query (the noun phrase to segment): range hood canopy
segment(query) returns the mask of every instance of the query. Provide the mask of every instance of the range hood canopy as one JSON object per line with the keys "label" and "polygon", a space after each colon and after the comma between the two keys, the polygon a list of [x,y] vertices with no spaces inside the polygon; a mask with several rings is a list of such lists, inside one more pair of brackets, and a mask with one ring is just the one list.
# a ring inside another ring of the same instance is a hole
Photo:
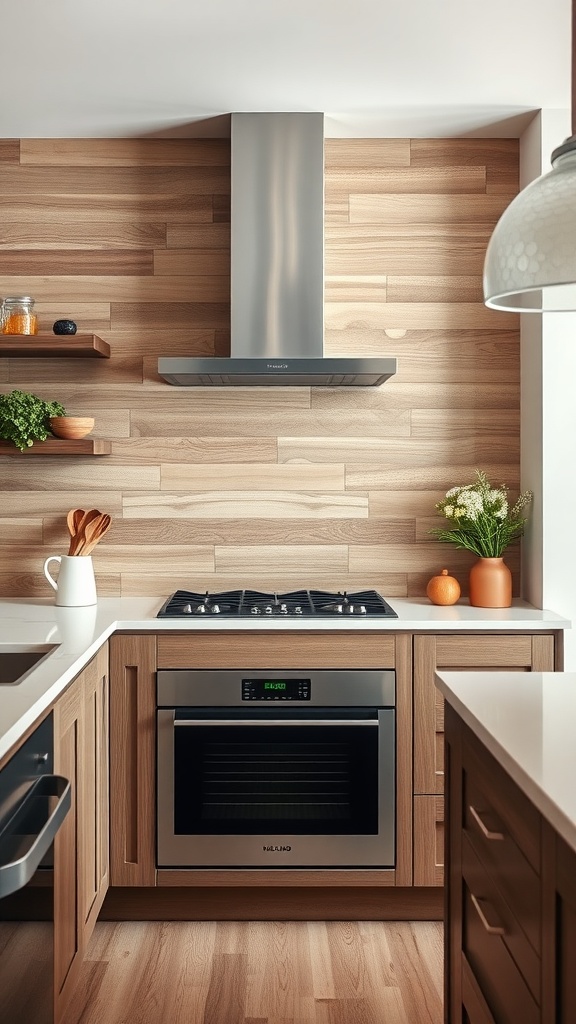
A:
{"label": "range hood canopy", "polygon": [[320,113],[239,113],[231,115],[231,357],[160,357],[158,363],[159,374],[171,384],[183,386],[343,386],[372,386],[381,384],[396,372],[396,358],[323,357],[324,311],[324,115]]}

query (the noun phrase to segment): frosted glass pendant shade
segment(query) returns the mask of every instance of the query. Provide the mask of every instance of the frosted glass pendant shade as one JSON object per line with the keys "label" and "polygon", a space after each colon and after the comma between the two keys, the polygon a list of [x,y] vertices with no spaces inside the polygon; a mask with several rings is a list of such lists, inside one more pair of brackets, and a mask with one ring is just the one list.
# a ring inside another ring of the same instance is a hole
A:
{"label": "frosted glass pendant shade", "polygon": [[496,225],[486,253],[483,284],[485,305],[496,309],[523,312],[537,312],[553,310],[576,310],[576,137],[572,136],[552,154],[552,170],[530,183],[509,205]]}

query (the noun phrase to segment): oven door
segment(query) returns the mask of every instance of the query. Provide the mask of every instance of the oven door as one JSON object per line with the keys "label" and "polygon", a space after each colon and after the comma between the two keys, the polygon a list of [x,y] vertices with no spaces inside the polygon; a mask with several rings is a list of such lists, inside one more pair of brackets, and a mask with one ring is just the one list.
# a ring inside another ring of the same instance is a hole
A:
{"label": "oven door", "polygon": [[53,718],[49,714],[0,771],[0,1021],[4,1024],[51,1024],[54,1020],[54,839],[71,806],[71,785],[67,779],[52,774],[53,756]]}
{"label": "oven door", "polygon": [[158,867],[321,867],[394,866],[395,718],[394,708],[349,708],[281,709],[277,706],[264,709],[183,708],[158,711]]}

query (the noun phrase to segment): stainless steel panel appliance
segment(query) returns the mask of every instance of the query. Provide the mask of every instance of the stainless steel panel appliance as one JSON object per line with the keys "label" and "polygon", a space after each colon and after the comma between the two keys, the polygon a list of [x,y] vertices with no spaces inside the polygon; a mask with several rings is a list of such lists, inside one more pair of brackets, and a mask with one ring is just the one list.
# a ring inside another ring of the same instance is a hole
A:
{"label": "stainless steel panel appliance", "polygon": [[51,714],[34,732],[0,772],[0,1020],[9,1024],[27,1021],[36,1024],[52,1024],[54,1017],[54,887],[53,840],[71,805],[70,781],[53,774],[53,723]]}
{"label": "stainless steel panel appliance", "polygon": [[389,868],[395,865],[395,670],[311,670],[304,667],[287,670],[200,670],[192,669],[160,670],[157,674],[157,855],[159,867],[369,867]]}

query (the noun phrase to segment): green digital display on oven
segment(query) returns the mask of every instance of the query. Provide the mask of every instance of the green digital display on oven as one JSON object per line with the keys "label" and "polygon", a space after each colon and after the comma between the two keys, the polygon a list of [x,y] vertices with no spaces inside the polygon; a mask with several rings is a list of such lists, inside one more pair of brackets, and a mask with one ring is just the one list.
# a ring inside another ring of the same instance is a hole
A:
{"label": "green digital display on oven", "polygon": [[242,683],[242,701],[311,701],[311,678],[243,678]]}

